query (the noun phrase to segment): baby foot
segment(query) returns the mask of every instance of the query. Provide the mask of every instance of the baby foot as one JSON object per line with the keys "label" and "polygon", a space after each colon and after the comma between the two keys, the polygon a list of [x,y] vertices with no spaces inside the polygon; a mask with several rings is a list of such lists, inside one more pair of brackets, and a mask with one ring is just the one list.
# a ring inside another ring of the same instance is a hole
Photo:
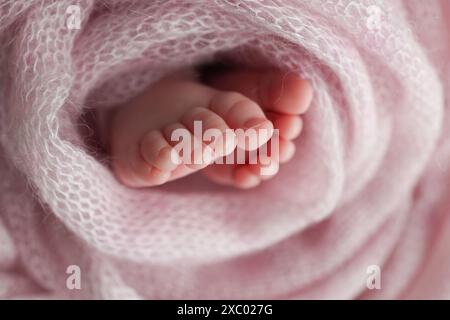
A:
{"label": "baby foot", "polygon": [[[119,180],[127,186],[136,187],[148,187],[158,185],[187,175],[204,168],[217,159],[228,155],[239,145],[248,151],[261,147],[272,137],[273,125],[257,103],[237,92],[217,90],[182,76],[163,78],[142,94],[111,113],[109,128],[109,146],[114,171]],[[228,134],[237,129],[247,130],[251,128],[265,130],[271,134],[257,142],[256,145],[248,147],[233,134]],[[177,136],[183,136],[183,140],[189,140],[190,150],[179,150],[179,141],[173,138]],[[213,137],[209,143],[202,138],[212,128],[221,135],[220,139]],[[197,120],[201,125],[200,134],[195,133]],[[200,162],[197,156],[200,153]]]}
{"label": "baby foot", "polygon": [[[263,109],[266,115],[274,124],[274,128],[278,130],[279,136],[274,136],[271,141],[264,146],[273,145],[273,141],[278,146],[277,150],[269,150],[269,161],[263,159],[259,153],[247,153],[245,164],[213,164],[202,171],[207,177],[218,183],[243,188],[251,188],[272,177],[278,172],[279,164],[289,161],[295,153],[295,146],[292,141],[300,135],[303,125],[301,115],[307,111],[312,99],[312,88],[306,80],[301,79],[298,75],[274,70],[270,71],[264,70],[236,70],[216,73],[206,78],[207,83],[217,89],[236,91],[241,93],[259,104]],[[234,153],[240,151],[238,146]]]}

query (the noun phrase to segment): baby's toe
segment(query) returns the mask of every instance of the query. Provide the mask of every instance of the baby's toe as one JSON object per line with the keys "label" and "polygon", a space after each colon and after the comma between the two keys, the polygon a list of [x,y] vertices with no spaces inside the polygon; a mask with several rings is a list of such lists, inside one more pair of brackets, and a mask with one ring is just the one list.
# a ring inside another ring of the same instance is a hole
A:
{"label": "baby's toe", "polygon": [[203,174],[210,180],[218,184],[230,186],[234,184],[233,175],[234,169],[235,171],[235,166],[233,165],[232,165],[213,164],[209,166],[202,170],[202,175]]}
{"label": "baby's toe", "polygon": [[253,100],[261,106],[266,111],[272,111],[284,114],[297,115],[305,113],[308,109],[312,100],[313,92],[312,88],[309,82],[295,73],[276,70],[265,70],[246,69],[242,70],[233,70],[214,75],[207,77],[207,82],[216,88],[225,91],[235,91],[239,92]]}
{"label": "baby's toe", "polygon": [[159,169],[155,167],[151,167],[147,176],[145,180],[149,182],[150,186],[155,186],[163,184],[167,182],[168,182],[171,177],[171,173],[170,171],[166,171],[160,170]]}
{"label": "baby's toe", "polygon": [[284,138],[280,138],[279,143],[279,154],[278,159],[281,164],[285,163],[292,159],[295,153],[296,148],[294,143],[292,141],[283,139]]}
{"label": "baby's toe", "polygon": [[197,170],[199,170],[205,167],[214,160],[214,155],[212,149],[202,143],[202,137],[196,137],[192,131],[182,123],[177,122],[165,127],[163,131],[164,135],[168,142],[175,150],[180,157],[182,165],[189,169],[188,171],[191,173]]}
{"label": "baby's toe", "polygon": [[235,186],[239,188],[246,189],[253,188],[257,186],[261,183],[261,179],[259,175],[255,174],[248,166],[239,166],[235,168],[234,175],[233,177]]}
{"label": "baby's toe", "polygon": [[243,189],[248,189],[256,186],[260,184],[263,179],[261,179],[260,172],[256,169],[252,170],[250,165],[226,165],[214,164],[202,170],[202,173],[210,180],[221,185],[237,187]]}
{"label": "baby's toe", "polygon": [[218,92],[212,99],[209,108],[214,112],[224,119],[228,126],[237,132],[237,146],[245,150],[254,150],[258,148],[269,140],[273,133],[273,124],[267,118],[260,106],[251,100],[241,94],[234,92]]}
{"label": "baby's toe", "polygon": [[233,152],[236,146],[236,137],[233,131],[221,117],[213,111],[206,108],[194,108],[186,113],[183,117],[182,122],[193,134],[198,136],[198,138],[202,140],[203,144],[202,143],[203,148],[208,148],[213,154],[214,159],[225,156]]}
{"label": "baby's toe", "polygon": [[312,100],[313,91],[311,86],[307,80],[301,78],[298,74],[279,71],[272,71],[271,73],[267,73],[260,81],[259,92],[260,99],[263,100],[267,110],[278,112],[284,114],[297,115],[305,113],[308,109]]}
{"label": "baby's toe", "polygon": [[126,159],[116,159],[113,164],[114,170],[119,180],[125,185],[130,187],[139,188],[148,187],[162,184],[166,182],[170,179],[170,172],[160,170],[153,166],[148,164],[146,160],[142,156],[137,147],[130,149]]}
{"label": "baby's toe", "polygon": [[160,130],[153,130],[144,135],[141,141],[140,147],[140,151],[144,160],[150,165],[162,171],[172,171],[181,163],[181,159],[176,151],[167,141],[163,134]]}
{"label": "baby's toe", "polygon": [[275,176],[278,173],[279,169],[279,162],[277,161],[270,161],[269,163],[265,164],[261,163],[248,165],[246,166],[255,176],[259,177],[259,179],[263,181],[268,180]]}
{"label": "baby's toe", "polygon": [[293,140],[299,136],[303,128],[303,123],[302,118],[298,116],[281,114],[274,112],[268,112],[267,114],[268,118],[273,122],[274,128],[279,130],[280,137],[286,140]]}

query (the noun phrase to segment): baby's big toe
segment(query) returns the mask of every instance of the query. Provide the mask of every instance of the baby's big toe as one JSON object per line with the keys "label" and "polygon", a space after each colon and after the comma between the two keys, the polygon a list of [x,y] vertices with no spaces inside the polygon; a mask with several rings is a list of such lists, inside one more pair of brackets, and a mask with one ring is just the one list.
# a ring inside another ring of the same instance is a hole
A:
{"label": "baby's big toe", "polygon": [[143,158],[148,164],[162,171],[172,171],[181,163],[181,159],[176,151],[166,140],[161,131],[157,130],[153,130],[144,135],[141,141],[140,147],[140,151]]}
{"label": "baby's big toe", "polygon": [[298,75],[294,73],[288,73],[280,71],[272,71],[261,78],[260,82],[259,91],[260,99],[263,100],[267,110],[274,111],[282,114],[297,115],[305,113],[308,109],[311,103],[313,94],[312,88],[308,81],[302,78]]}
{"label": "baby's big toe", "polygon": [[259,70],[253,69],[235,69],[219,74],[215,74],[207,78],[207,81],[216,88],[226,91],[235,91],[239,92],[253,100],[261,106],[266,111],[271,111],[289,115],[299,115],[305,113],[308,109],[311,103],[313,95],[313,91],[309,82],[296,73],[270,69],[263,69]]}
{"label": "baby's big toe", "polygon": [[140,188],[153,186],[162,184],[166,182],[170,179],[171,173],[168,171],[162,171],[155,167],[148,164],[141,156],[138,150],[130,150],[130,153],[126,155],[124,159],[116,159],[113,164],[113,167],[117,177],[124,185],[135,188]]}

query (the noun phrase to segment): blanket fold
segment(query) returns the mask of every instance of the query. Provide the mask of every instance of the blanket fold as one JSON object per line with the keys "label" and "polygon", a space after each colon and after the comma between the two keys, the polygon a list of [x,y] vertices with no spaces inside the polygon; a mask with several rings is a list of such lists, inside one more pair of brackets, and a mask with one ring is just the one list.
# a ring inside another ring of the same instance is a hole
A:
{"label": "blanket fold", "polygon": [[[0,0],[0,298],[24,297],[43,298],[146,298],[150,299],[283,298],[450,298],[450,285],[437,280],[449,277],[450,153],[450,27],[447,23],[449,6],[445,0],[422,1],[286,0],[196,0],[190,1]],[[273,180],[246,192],[217,186],[196,175],[159,187],[136,191],[118,183],[103,156],[93,153],[80,131],[83,112],[106,109],[127,101],[162,76],[174,70],[220,59],[236,65],[261,68],[274,67],[303,75],[314,87],[314,103],[306,116],[303,135],[296,141],[297,154]],[[379,266],[383,283],[380,290],[367,288],[368,266]],[[81,290],[67,288],[68,266],[80,267]]]}

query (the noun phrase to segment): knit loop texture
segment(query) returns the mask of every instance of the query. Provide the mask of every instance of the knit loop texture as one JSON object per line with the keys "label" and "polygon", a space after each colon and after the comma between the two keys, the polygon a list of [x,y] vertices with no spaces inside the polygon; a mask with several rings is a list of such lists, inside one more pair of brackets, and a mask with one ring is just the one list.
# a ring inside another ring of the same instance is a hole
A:
{"label": "knit loop texture", "polygon": [[[447,1],[391,0],[216,0],[116,1],[76,0],[1,0],[0,13],[0,297],[132,299],[197,299],[338,298],[450,298],[450,273],[450,167],[449,50],[450,28],[445,17]],[[314,88],[313,104],[304,118],[303,135],[296,140],[296,156],[281,168],[278,176],[254,189],[245,191],[218,186],[197,174],[156,188],[131,189],[119,184],[109,166],[107,157],[92,150],[84,132],[94,129],[81,116],[90,111],[106,111],[136,96],[155,81],[176,69],[222,60],[239,67],[275,68],[307,78]],[[67,288],[68,266],[78,265],[81,277],[81,290]],[[371,290],[367,284],[371,265],[380,267],[382,288]]]}

